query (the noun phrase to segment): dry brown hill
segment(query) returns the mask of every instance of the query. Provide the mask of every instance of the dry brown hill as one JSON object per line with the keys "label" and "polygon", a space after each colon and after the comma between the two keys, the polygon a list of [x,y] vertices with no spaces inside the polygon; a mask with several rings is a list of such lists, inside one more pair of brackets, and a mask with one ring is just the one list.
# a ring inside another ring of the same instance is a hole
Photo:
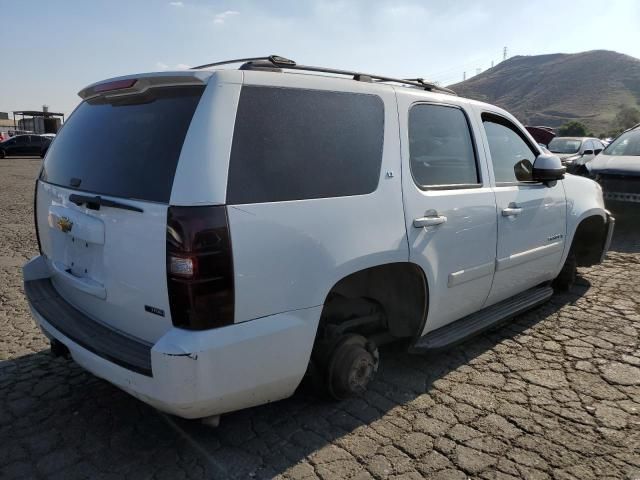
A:
{"label": "dry brown hill", "polygon": [[584,122],[595,135],[612,128],[612,121],[622,104],[637,107],[640,102],[640,60],[617,52],[601,50],[596,50],[574,54],[555,54],[532,56],[515,56],[468,80],[451,86],[459,95],[495,104],[508,110],[526,124],[557,127],[570,119]]}

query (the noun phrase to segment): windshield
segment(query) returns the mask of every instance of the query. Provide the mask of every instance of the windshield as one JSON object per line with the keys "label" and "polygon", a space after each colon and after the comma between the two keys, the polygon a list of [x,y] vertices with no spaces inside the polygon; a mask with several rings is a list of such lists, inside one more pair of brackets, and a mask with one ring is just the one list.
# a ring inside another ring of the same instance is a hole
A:
{"label": "windshield", "polygon": [[581,144],[581,140],[561,138],[554,138],[549,144],[548,148],[552,153],[565,154],[576,153],[579,151]]}
{"label": "windshield", "polygon": [[203,87],[159,87],[151,89],[142,94],[129,95],[108,101],[100,97],[83,102],[64,125],[49,149],[44,162],[41,179],[47,182],[89,192],[127,198],[160,202],[168,202],[181,149],[195,110],[203,91]]}
{"label": "windshield", "polygon": [[622,134],[616,139],[604,150],[603,154],[615,156],[640,156],[640,130],[634,130]]}

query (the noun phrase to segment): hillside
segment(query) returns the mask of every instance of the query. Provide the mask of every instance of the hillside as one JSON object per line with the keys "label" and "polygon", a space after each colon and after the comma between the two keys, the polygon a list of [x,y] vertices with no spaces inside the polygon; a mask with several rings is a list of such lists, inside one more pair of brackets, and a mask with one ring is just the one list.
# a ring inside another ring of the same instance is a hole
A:
{"label": "hillside", "polygon": [[451,86],[459,95],[495,104],[508,110],[526,124],[557,127],[569,120],[578,120],[586,124],[593,133],[597,134],[611,129],[611,123],[621,105],[638,106],[640,102],[640,60],[620,53],[602,50],[596,50],[575,54],[555,54],[532,56],[515,56],[468,80]]}

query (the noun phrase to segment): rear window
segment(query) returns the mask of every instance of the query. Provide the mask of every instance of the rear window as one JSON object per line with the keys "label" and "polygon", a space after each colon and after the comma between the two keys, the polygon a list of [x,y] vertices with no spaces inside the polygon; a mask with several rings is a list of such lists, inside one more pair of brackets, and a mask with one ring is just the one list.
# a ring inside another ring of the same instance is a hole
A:
{"label": "rear window", "polygon": [[65,124],[48,150],[40,179],[53,184],[98,194],[167,203],[169,199],[178,160],[185,136],[204,87],[200,86],[153,88],[144,93],[110,100],[100,97],[83,102]]}
{"label": "rear window", "polygon": [[313,90],[244,86],[241,92],[236,120],[229,172],[227,202],[231,204],[255,203],[358,195],[371,193],[377,188],[381,167],[384,130],[384,107],[381,99],[375,95]]}

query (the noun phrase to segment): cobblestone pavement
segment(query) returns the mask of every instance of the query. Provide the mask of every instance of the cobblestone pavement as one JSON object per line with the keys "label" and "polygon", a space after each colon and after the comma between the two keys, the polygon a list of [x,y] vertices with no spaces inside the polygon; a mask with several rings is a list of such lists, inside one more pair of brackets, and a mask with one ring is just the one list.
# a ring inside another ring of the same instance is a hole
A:
{"label": "cobblestone pavement", "polygon": [[555,296],[552,301],[447,353],[424,357],[410,356],[398,348],[384,349],[380,374],[366,397],[328,404],[302,392],[282,402],[224,416],[219,429],[163,415],[77,367],[72,361],[51,358],[45,338],[35,329],[23,297],[19,266],[36,251],[31,213],[32,181],[40,165],[38,160],[0,160],[0,437],[0,478],[248,478],[349,478],[404,479],[423,478],[640,479],[640,222],[621,217],[613,251],[604,265],[582,270],[579,285],[570,293]]}

